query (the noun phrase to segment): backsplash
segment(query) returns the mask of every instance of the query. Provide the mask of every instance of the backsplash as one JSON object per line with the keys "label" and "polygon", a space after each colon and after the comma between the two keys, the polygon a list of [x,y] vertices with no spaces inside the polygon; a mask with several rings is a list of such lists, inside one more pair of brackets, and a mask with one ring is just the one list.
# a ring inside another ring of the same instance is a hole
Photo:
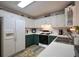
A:
{"label": "backsplash", "polygon": [[[51,33],[51,34],[55,34],[58,35],[59,34],[59,30],[62,30],[63,31],[63,35],[65,35],[65,32],[67,28],[52,28]],[[31,33],[32,33],[32,28],[27,28],[26,30],[26,34]],[[36,33],[42,33],[43,31],[42,30],[37,28],[36,31]]]}

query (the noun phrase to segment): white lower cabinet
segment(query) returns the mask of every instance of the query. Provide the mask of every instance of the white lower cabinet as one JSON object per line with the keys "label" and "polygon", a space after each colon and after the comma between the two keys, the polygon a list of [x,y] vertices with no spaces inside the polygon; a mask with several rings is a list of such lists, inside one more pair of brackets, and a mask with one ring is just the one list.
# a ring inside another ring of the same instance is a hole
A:
{"label": "white lower cabinet", "polygon": [[79,35],[77,38],[77,35],[74,39],[74,43],[75,45],[79,45]]}
{"label": "white lower cabinet", "polygon": [[66,22],[65,20],[65,25],[68,27],[75,26],[79,26],[79,19],[78,21],[79,17],[79,2],[75,2],[75,6],[69,6],[66,8],[65,9],[65,18]]}
{"label": "white lower cabinet", "polygon": [[63,14],[59,14],[61,15],[56,15],[55,26],[58,27],[64,27],[65,25],[65,15]]}

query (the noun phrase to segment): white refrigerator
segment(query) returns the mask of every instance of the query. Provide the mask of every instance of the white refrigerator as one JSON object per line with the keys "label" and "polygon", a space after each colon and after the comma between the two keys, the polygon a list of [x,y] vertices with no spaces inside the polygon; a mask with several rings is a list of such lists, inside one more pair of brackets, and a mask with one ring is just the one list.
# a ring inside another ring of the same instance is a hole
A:
{"label": "white refrigerator", "polygon": [[17,52],[21,52],[20,51],[25,49],[25,21],[20,19],[9,19],[4,17],[0,17],[0,53],[1,51],[0,56],[8,57],[6,56],[11,56],[17,53]]}

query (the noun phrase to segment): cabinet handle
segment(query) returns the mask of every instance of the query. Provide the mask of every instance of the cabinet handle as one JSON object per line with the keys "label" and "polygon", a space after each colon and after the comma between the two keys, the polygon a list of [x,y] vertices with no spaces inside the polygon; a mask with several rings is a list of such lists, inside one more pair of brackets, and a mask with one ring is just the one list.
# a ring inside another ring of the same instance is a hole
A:
{"label": "cabinet handle", "polygon": [[8,38],[5,40],[10,40],[15,38]]}

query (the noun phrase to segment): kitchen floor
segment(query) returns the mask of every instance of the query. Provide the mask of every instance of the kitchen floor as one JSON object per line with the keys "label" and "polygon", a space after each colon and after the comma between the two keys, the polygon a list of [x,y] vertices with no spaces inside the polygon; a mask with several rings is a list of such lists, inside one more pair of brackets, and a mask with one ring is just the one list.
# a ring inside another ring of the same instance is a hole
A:
{"label": "kitchen floor", "polygon": [[27,48],[23,51],[16,54],[14,57],[32,57],[39,56],[37,55],[41,52],[46,48],[41,46],[35,45],[33,45]]}

